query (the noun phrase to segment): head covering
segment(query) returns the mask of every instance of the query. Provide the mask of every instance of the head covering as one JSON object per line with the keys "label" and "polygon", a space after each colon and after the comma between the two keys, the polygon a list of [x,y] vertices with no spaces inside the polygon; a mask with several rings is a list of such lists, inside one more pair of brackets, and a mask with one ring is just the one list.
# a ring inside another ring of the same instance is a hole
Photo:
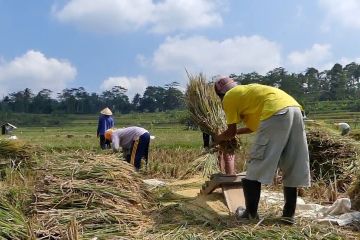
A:
{"label": "head covering", "polygon": [[112,138],[113,131],[116,129],[113,128],[108,129],[105,133],[105,135],[104,135],[106,140],[111,140]]}
{"label": "head covering", "polygon": [[233,79],[226,76],[216,75],[218,76],[213,77],[213,79],[215,82],[215,91],[219,94],[224,94],[229,90],[236,86],[237,86],[237,84]]}
{"label": "head covering", "polygon": [[102,109],[100,113],[104,115],[106,115],[111,116],[112,114],[111,110],[107,107],[103,109],[103,111]]}

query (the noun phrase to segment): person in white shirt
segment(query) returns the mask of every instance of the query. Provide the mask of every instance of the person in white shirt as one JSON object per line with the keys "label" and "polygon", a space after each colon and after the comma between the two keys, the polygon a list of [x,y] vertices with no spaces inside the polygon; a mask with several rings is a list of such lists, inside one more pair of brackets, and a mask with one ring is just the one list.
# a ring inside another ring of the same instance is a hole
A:
{"label": "person in white shirt", "polygon": [[129,154],[125,154],[126,161],[134,166],[137,171],[141,168],[141,159],[144,158],[147,165],[148,159],[148,155],[150,139],[150,135],[147,129],[135,126],[131,127],[123,128],[115,130],[110,130],[106,131],[105,136],[106,139],[111,140],[112,149],[115,152],[119,151],[120,147],[122,147],[123,151]]}
{"label": "person in white shirt", "polygon": [[349,124],[348,124],[344,122],[339,122],[341,123],[335,123],[341,131],[341,135],[343,136],[349,133],[350,132],[350,128]]}

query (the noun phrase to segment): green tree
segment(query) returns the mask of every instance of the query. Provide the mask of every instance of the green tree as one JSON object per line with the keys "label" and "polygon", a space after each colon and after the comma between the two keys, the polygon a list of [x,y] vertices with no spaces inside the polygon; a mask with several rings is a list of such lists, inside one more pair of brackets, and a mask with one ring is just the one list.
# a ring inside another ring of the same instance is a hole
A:
{"label": "green tree", "polygon": [[164,109],[165,95],[166,90],[162,87],[148,86],[145,91],[142,98],[141,97],[139,109],[141,111],[155,112],[156,111],[163,111]]}
{"label": "green tree", "polygon": [[138,92],[133,98],[132,102],[131,103],[133,110],[137,111],[138,110],[139,110],[141,98],[141,96]]}
{"label": "green tree", "polygon": [[38,92],[38,93],[33,99],[31,106],[31,112],[34,113],[45,113],[47,114],[52,113],[56,106],[57,102],[53,99],[51,97],[52,91],[48,89],[42,89],[42,90]]}
{"label": "green tree", "polygon": [[125,94],[127,90],[127,89],[120,86],[113,86],[111,90],[107,90],[102,93],[101,98],[104,104],[104,106],[110,106],[112,109],[112,111],[117,112],[126,113],[130,112],[131,108],[128,97]]}
{"label": "green tree", "polygon": [[337,63],[338,64],[335,64],[331,70],[327,72],[327,77],[329,81],[329,91],[331,100],[342,100],[347,98],[346,93],[346,76],[341,65]]}
{"label": "green tree", "polygon": [[164,104],[164,110],[170,110],[182,108],[185,106],[184,98],[184,94],[178,89],[179,85],[179,83],[177,82],[172,82],[172,83],[165,85],[165,89]]}

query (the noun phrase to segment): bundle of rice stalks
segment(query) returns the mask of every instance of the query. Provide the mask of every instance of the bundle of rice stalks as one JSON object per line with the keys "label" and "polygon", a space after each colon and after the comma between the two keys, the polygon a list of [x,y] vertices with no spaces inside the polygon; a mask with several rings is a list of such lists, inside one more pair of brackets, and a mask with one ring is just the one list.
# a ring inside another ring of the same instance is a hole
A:
{"label": "bundle of rice stalks", "polygon": [[4,198],[0,196],[0,239],[30,239],[31,234],[29,232],[30,228],[27,222],[26,218],[22,212],[12,205]]}
{"label": "bundle of rice stalks", "polygon": [[36,187],[34,196],[33,211],[41,227],[37,230],[38,236],[64,238],[70,231],[77,234],[74,225],[74,218],[78,227],[79,235],[86,238],[95,237],[107,239],[116,236],[135,235],[149,225],[152,221],[148,213],[153,205],[153,199],[151,195],[137,173],[133,171],[133,166],[122,161],[114,155],[95,155],[83,152],[75,154],[61,154],[55,155],[56,159],[49,162],[42,180]]}
{"label": "bundle of rice stalks", "polygon": [[150,160],[149,158],[149,163],[146,169],[143,173],[145,173],[147,177],[152,178],[161,178],[165,179],[172,178],[177,178],[184,174],[188,169],[189,164],[191,164],[195,158],[197,158],[201,152],[200,149],[186,149],[178,147],[179,148],[173,148],[169,149],[165,148],[155,148],[157,147],[151,149]]}
{"label": "bundle of rice stalks", "polygon": [[194,175],[199,172],[202,172],[203,177],[209,176],[220,171],[220,170],[217,157],[215,154],[207,153],[202,155],[192,162],[188,167],[187,171],[181,176],[181,180],[188,177]]}
{"label": "bundle of rice stalks", "polygon": [[21,141],[15,140],[10,140],[0,139],[0,168],[2,168],[10,166],[14,168],[18,168],[21,165],[30,165],[31,163],[32,156],[34,152],[34,147]]}
{"label": "bundle of rice stalks", "polygon": [[[223,109],[222,108],[221,102],[214,90],[214,86],[206,81],[206,77],[202,74],[196,75],[194,76],[188,73],[187,73],[189,81],[186,92],[186,99],[187,107],[190,113],[190,117],[193,122],[198,125],[202,132],[209,134],[211,136],[218,134],[226,130],[227,126]],[[202,170],[204,176],[213,173],[213,171],[218,171],[218,164],[215,156],[217,152],[212,150],[207,156],[199,157],[190,167]],[[233,153],[240,147],[240,141],[236,138],[232,139],[232,140],[220,143],[218,150],[222,152]],[[189,170],[184,174],[187,175],[193,170]]]}
{"label": "bundle of rice stalks", "polygon": [[358,172],[356,181],[352,184],[348,192],[349,195],[351,200],[352,209],[360,211],[360,175]]}
{"label": "bundle of rice stalks", "polygon": [[357,155],[357,149],[350,139],[342,138],[339,136],[334,134],[325,128],[319,126],[315,128],[308,128],[307,135],[308,140],[312,181],[319,182],[323,182],[328,185],[328,189],[334,188],[334,190],[342,193],[346,192],[350,184],[352,183],[358,162]]}
{"label": "bundle of rice stalks", "polygon": [[[187,86],[186,95],[186,101],[188,109],[190,113],[190,117],[192,121],[198,125],[202,132],[212,135],[218,134],[226,130],[227,126],[223,109],[220,100],[216,94],[214,90],[214,86],[210,84],[206,81],[206,77],[202,74],[194,76],[188,73],[189,82]],[[236,138],[232,140],[221,144],[220,149],[226,152],[232,153],[239,147],[239,143]]]}

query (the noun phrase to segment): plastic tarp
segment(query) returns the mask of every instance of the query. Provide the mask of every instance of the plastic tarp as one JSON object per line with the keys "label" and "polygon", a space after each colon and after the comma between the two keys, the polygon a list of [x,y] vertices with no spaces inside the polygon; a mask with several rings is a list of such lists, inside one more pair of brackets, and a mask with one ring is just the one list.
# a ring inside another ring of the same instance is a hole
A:
{"label": "plastic tarp", "polygon": [[[360,212],[351,210],[351,202],[349,198],[339,198],[331,205],[326,206],[318,204],[310,203],[306,203],[302,198],[298,197],[297,204],[296,217],[300,217],[309,218],[319,222],[331,223],[335,223],[342,226],[356,222],[360,222]],[[281,193],[265,191],[262,191],[261,200],[270,205],[283,205],[283,194]]]}

